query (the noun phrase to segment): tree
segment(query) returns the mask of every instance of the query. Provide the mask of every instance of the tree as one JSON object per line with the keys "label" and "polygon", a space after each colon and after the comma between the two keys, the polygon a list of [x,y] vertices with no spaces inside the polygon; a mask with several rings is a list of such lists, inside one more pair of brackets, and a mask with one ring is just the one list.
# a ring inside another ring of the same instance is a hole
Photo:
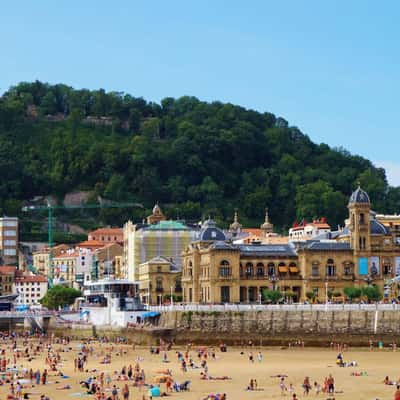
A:
{"label": "tree", "polygon": [[81,292],[78,290],[60,285],[56,285],[48,290],[45,296],[42,298],[41,303],[44,306],[50,309],[57,310],[66,306],[73,304],[76,298],[81,296]]}
{"label": "tree", "polygon": [[316,297],[316,295],[314,291],[307,291],[306,294],[307,299],[310,301],[314,301]]}
{"label": "tree", "polygon": [[382,298],[382,294],[378,286],[374,285],[370,285],[363,288],[362,289],[362,295],[366,297],[367,298],[369,302],[376,302],[381,300]]}
{"label": "tree", "polygon": [[277,290],[271,290],[266,288],[262,290],[262,293],[263,299],[269,303],[276,304],[282,300],[283,300],[283,296],[282,291],[281,293],[279,289]]}
{"label": "tree", "polygon": [[344,289],[344,293],[347,298],[352,302],[356,299],[360,298],[361,296],[361,290],[360,288],[352,287],[347,287],[345,288]]}

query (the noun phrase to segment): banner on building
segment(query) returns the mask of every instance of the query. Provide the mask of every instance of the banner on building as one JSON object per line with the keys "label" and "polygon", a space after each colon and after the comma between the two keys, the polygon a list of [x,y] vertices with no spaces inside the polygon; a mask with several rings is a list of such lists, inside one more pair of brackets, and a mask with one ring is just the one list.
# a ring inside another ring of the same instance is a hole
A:
{"label": "banner on building", "polygon": [[358,271],[359,275],[368,275],[368,258],[366,257],[359,257],[358,262]]}
{"label": "banner on building", "polygon": [[396,276],[400,275],[400,257],[395,257],[395,274]]}
{"label": "banner on building", "polygon": [[65,273],[67,272],[67,266],[65,265],[61,265],[60,268],[60,272]]}
{"label": "banner on building", "polygon": [[371,276],[375,276],[379,274],[379,257],[375,256],[369,258],[369,272]]}

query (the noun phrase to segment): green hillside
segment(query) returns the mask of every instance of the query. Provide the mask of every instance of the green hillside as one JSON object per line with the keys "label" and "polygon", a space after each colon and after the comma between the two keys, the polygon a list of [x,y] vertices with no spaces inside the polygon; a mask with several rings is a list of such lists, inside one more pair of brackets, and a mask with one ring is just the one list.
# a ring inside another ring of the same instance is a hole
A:
{"label": "green hillside", "polygon": [[[332,225],[342,224],[346,214],[347,198],[358,181],[370,195],[374,209],[384,212],[399,212],[400,189],[388,186],[384,170],[375,168],[369,160],[349,153],[343,149],[333,149],[325,144],[316,144],[306,135],[283,119],[269,112],[261,113],[238,106],[219,102],[205,103],[194,97],[166,98],[157,104],[123,93],[74,89],[65,85],[51,85],[38,82],[22,83],[9,89],[0,99],[0,212],[10,214],[19,213],[22,202],[39,195],[54,195],[61,200],[66,193],[76,190],[93,190],[93,199],[97,195],[117,201],[141,201],[148,209],[158,200],[168,216],[196,220],[209,213],[222,223],[231,220],[234,208],[238,207],[241,222],[253,227],[262,223],[265,206],[269,208],[272,221],[278,228],[285,229],[297,219],[326,216]],[[114,209],[102,211],[100,215],[80,213],[69,217],[84,219],[88,216],[112,224],[121,223],[128,218],[141,219],[146,212]]]}

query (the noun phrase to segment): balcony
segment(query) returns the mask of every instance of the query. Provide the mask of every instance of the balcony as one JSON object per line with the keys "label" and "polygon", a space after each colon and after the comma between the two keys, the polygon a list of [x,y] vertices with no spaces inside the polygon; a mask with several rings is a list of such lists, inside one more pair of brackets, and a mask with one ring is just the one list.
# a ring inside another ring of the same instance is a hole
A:
{"label": "balcony", "polygon": [[155,290],[157,293],[163,293],[164,290],[163,287],[156,287]]}

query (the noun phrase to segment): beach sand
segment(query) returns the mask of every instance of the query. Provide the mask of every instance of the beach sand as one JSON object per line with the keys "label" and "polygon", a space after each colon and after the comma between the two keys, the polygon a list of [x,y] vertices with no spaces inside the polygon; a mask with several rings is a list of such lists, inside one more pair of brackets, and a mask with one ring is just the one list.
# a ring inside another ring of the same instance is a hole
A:
{"label": "beach sand", "polygon": [[[73,361],[77,354],[80,342],[70,342],[71,351],[61,353],[62,363],[60,370],[71,378],[65,379],[49,375],[49,384],[36,386],[26,390],[34,394],[29,398],[38,399],[41,394],[46,394],[52,400],[84,397],[91,399],[95,396],[82,396],[78,394],[86,392],[79,386],[79,381],[97,374],[101,371],[112,373],[116,370],[120,371],[123,365],[135,364],[138,357],[142,359],[139,364],[145,371],[147,383],[153,383],[158,370],[169,368],[173,371],[173,377],[177,382],[191,381],[190,392],[174,393],[167,398],[194,400],[202,399],[209,393],[226,393],[229,400],[292,398],[289,393],[282,397],[279,385],[279,378],[272,378],[273,375],[282,374],[288,375],[285,381],[287,386],[292,382],[299,399],[305,399],[301,385],[305,376],[309,376],[312,385],[315,380],[322,385],[324,378],[330,374],[334,376],[336,389],[343,392],[335,395],[335,399],[364,399],[392,399],[396,387],[384,385],[382,381],[387,374],[394,380],[400,378],[400,353],[385,350],[351,349],[345,353],[345,361],[357,360],[358,366],[341,368],[336,365],[337,352],[329,349],[301,348],[286,349],[272,348],[237,348],[229,347],[225,354],[216,349],[217,360],[208,359],[208,371],[211,376],[229,375],[232,380],[220,381],[200,380],[200,369],[188,369],[187,373],[182,372],[176,355],[177,347],[167,352],[170,363],[162,363],[162,352],[158,355],[151,355],[148,348],[133,348],[127,345],[115,345],[111,364],[102,365],[100,353],[110,348],[111,344],[92,344],[95,350],[84,369],[98,369],[97,373],[74,373]],[[23,367],[44,370],[46,351],[30,362],[21,357],[17,362],[19,368]],[[146,388],[139,392],[138,388],[134,388],[130,385],[130,398],[142,400],[142,394],[147,394]],[[259,387],[263,391],[245,391],[250,379],[256,379]],[[9,383],[0,388],[0,398],[4,399],[9,389]],[[321,393],[318,397],[312,390],[308,398],[327,399],[329,395]],[[195,363],[199,365],[195,345],[190,351]],[[67,384],[72,385],[70,390],[56,390],[57,386]],[[367,372],[368,376],[351,376],[351,372]],[[125,354],[117,357],[115,348],[124,350]],[[263,359],[261,363],[257,360],[257,352],[262,351]],[[7,356],[11,354],[9,347],[10,343],[5,344],[0,342],[2,348],[8,347]],[[252,350],[255,360],[252,364],[248,356]],[[117,386],[122,388],[123,382],[114,382]],[[54,349],[64,347],[58,344],[53,344]],[[165,384],[160,387],[165,391]]]}

